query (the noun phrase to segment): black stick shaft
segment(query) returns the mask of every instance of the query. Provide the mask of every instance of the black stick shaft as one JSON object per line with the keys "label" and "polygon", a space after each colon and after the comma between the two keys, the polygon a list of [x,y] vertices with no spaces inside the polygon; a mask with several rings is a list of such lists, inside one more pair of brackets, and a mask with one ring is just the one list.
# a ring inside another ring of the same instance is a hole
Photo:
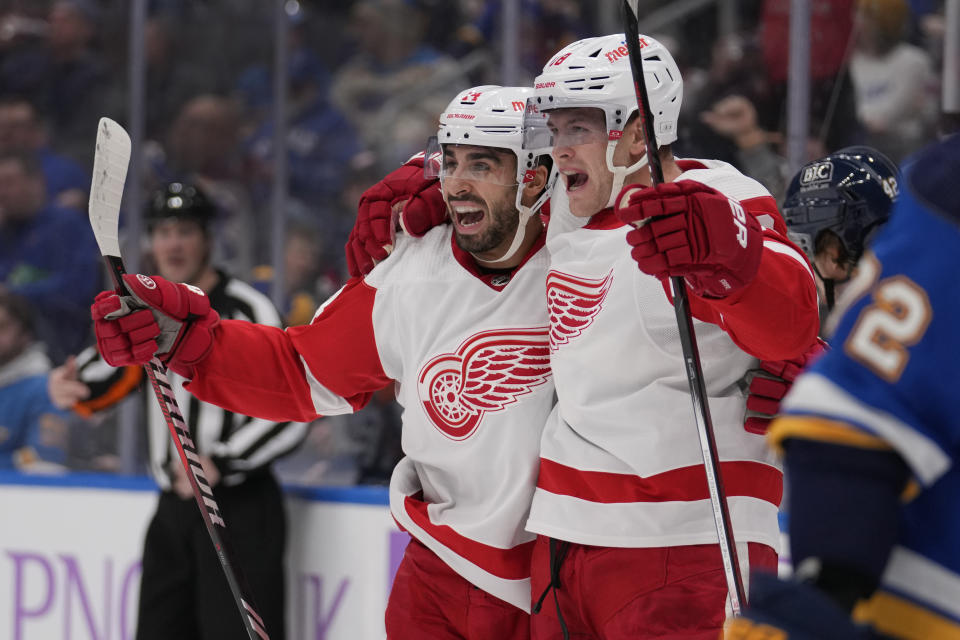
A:
{"label": "black stick shaft", "polygon": [[[226,526],[210,485],[204,474],[197,449],[184,423],[181,412],[166,374],[166,367],[155,356],[144,368],[160,407],[183,466],[186,471],[196,501],[242,619],[249,640],[269,640],[263,621],[251,603],[250,591],[240,574],[235,571],[231,558],[235,557],[218,531],[222,529],[226,534]],[[120,295],[128,294],[122,278],[126,271],[121,258],[117,256],[104,256],[113,279],[116,292]],[[170,612],[174,617],[178,612]]]}
{"label": "black stick shaft", "polygon": [[[739,615],[746,600],[729,510],[724,490],[715,435],[710,414],[705,384],[684,277],[671,277],[675,311],[692,402],[700,439],[708,485],[728,587],[731,606],[734,615]],[[654,121],[644,77],[638,20],[628,1],[624,0],[625,35],[646,147],[646,153],[653,186],[664,183],[662,166],[657,147]]]}

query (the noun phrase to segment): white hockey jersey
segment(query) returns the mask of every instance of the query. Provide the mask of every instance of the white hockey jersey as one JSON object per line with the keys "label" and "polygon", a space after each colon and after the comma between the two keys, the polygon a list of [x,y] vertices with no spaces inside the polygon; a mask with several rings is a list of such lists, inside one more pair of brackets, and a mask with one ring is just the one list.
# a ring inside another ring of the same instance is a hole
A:
{"label": "white hockey jersey", "polygon": [[540,435],[553,403],[544,284],[549,261],[541,239],[513,274],[479,274],[471,257],[453,244],[451,226],[443,225],[420,239],[398,238],[395,252],[363,280],[353,280],[321,307],[311,325],[273,332],[268,328],[224,322],[211,356],[204,360],[189,388],[197,396],[256,414],[308,417],[349,412],[364,404],[372,392],[395,380],[398,401],[403,407],[402,445],[405,456],[393,472],[390,489],[391,513],[398,523],[471,583],[524,610],[530,611],[530,555],[535,536],[523,529],[536,481]]}
{"label": "white hockey jersey", "polygon": [[[625,239],[628,228],[608,209],[592,217],[588,225],[548,238],[552,267],[547,278],[551,355],[558,400],[542,436],[540,471],[527,528],[538,533],[581,544],[617,547],[656,547],[711,543],[717,539],[673,306],[658,279],[640,272]],[[782,475],[762,436],[744,430],[745,393],[740,380],[758,361],[742,349],[722,327],[724,311],[738,312],[737,305],[752,303],[740,298],[716,302],[717,324],[694,321],[736,540],[778,547],[777,511],[782,492]],[[793,314],[808,336],[798,338],[810,345],[816,333],[816,299],[812,274],[803,256],[771,228],[783,225],[772,197],[758,184],[724,163],[709,161],[680,161],[684,179],[702,182],[737,200],[766,227],[761,272],[785,283],[783,295],[801,301],[805,311]],[[782,328],[792,341],[793,326]],[[768,304],[784,304],[784,300],[770,300]],[[554,210],[563,200],[554,198]]]}

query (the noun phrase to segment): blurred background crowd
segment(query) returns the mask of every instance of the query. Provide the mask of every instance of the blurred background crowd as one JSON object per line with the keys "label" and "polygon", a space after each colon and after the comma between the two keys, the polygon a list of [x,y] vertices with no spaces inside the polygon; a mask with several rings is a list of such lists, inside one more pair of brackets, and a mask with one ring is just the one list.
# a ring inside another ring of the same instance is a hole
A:
{"label": "blurred background crowd", "polygon": [[[21,383],[59,366],[91,343],[88,306],[105,281],[85,215],[97,119],[104,114],[124,124],[141,122],[134,179],[143,195],[177,180],[197,184],[216,205],[213,257],[217,265],[272,294],[289,324],[308,322],[315,308],[347,279],[342,250],[362,191],[418,150],[436,129],[437,115],[458,90],[481,84],[530,84],[550,55],[580,37],[621,31],[618,0],[277,0],[147,0],[142,34],[131,28],[131,0],[1,0],[0,5],[0,395],[0,448],[30,453],[58,468],[142,473],[146,447],[116,411],[90,418],[48,409],[42,400],[28,401]],[[672,51],[686,82],[677,156],[722,158],[760,181],[780,199],[791,176],[785,148],[790,0],[640,0],[641,29],[660,39]],[[943,63],[944,3],[938,0],[811,0],[809,117],[806,154],[811,159],[851,144],[870,144],[898,161],[934,138],[940,124],[940,87]],[[309,484],[385,483],[400,452],[399,413],[388,388],[357,416],[319,419],[302,447],[276,467],[283,480]],[[277,200],[275,54],[278,15],[285,33],[284,198]],[[150,257],[143,236],[125,229],[125,258],[150,273]],[[34,445],[13,446],[13,419],[34,422]],[[144,73],[127,71],[134,47],[142,51]],[[142,87],[142,101],[130,100],[133,83]],[[28,467],[14,455],[0,466]]]}

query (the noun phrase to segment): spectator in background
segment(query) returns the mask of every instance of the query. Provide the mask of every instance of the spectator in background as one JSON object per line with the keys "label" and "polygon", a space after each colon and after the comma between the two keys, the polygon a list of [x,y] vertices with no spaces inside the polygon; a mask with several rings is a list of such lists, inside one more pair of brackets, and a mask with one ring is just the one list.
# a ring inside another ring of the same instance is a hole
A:
{"label": "spectator in background", "polygon": [[[338,194],[347,171],[350,158],[361,150],[359,137],[348,120],[328,99],[329,75],[316,54],[307,47],[300,26],[294,24],[288,70],[287,137],[286,141],[290,195],[313,208],[328,207]],[[264,67],[250,69],[241,79],[247,109],[263,114],[254,123],[252,132],[244,142],[244,154],[252,180],[255,201],[264,204],[268,202],[272,185],[274,144],[274,123],[271,102],[272,84],[271,74]]]}
{"label": "spectator in background", "polygon": [[102,113],[109,78],[107,67],[93,46],[100,18],[100,10],[94,0],[58,0],[49,7],[47,37],[8,53],[0,67],[0,86],[3,93],[29,96],[42,112],[48,115],[57,149],[77,161],[85,164],[90,162],[90,146],[95,124]]}
{"label": "spectator in background", "polygon": [[[202,64],[194,63],[194,56],[199,56],[193,44],[184,42],[190,37],[173,22],[175,18],[168,14],[151,15],[146,21],[143,45],[146,65],[144,114],[145,120],[145,138],[153,140],[161,139],[185,103],[191,98],[205,91],[210,91],[211,81],[211,71]],[[116,79],[111,98],[116,113],[125,113],[128,107],[129,91],[129,75],[125,73]]]}
{"label": "spectator in background", "polygon": [[896,161],[932,140],[937,117],[936,80],[929,55],[921,48],[908,43],[904,39],[909,16],[909,8],[905,0],[858,0],[856,46],[851,60],[850,71],[856,93],[858,119],[866,131],[868,143],[886,152]]}
{"label": "spectator in background", "polygon": [[684,105],[680,112],[689,116],[681,119],[682,134],[678,143],[680,154],[686,157],[713,157],[731,163],[743,172],[757,180],[778,200],[782,198],[786,183],[786,161],[775,151],[778,135],[762,129],[756,104],[769,103],[772,90],[754,37],[733,34],[716,40],[713,48],[709,70],[692,69],[689,75],[692,80],[684,83]]}
{"label": "spectator in background", "polygon": [[[339,274],[325,271],[320,240],[320,232],[315,225],[302,220],[288,223],[284,248],[284,303],[281,308],[285,326],[295,326],[309,323],[321,301],[326,299],[336,291],[342,284]],[[254,270],[254,286],[262,292],[269,295],[271,291],[273,276],[272,265],[259,265]]]}
{"label": "spectator in background", "polygon": [[[351,32],[356,42],[357,51],[336,73],[330,93],[332,101],[351,121],[364,140],[366,146],[376,151],[384,172],[391,170],[422,149],[423,141],[434,132],[436,119],[447,104],[450,92],[457,87],[466,87],[468,82],[456,61],[422,43],[424,18],[417,8],[401,0],[362,0],[354,6],[351,16]],[[370,126],[370,123],[389,123],[388,127]]]}
{"label": "spectator in background", "polygon": [[240,117],[238,106],[232,99],[212,94],[203,94],[194,97],[185,103],[167,132],[165,147],[154,141],[148,144],[147,155],[151,166],[153,187],[176,181],[187,180],[198,185],[217,206],[217,214],[212,223],[213,260],[235,274],[250,274],[259,250],[263,252],[266,247],[257,247],[257,242],[266,240],[263,234],[255,234],[255,229],[264,227],[267,223],[255,219],[249,192],[245,184],[239,151]]}
{"label": "spectator in background", "polygon": [[[520,47],[518,63],[529,82],[539,71],[545,60],[549,59],[553,53],[570,43],[593,33],[591,22],[593,11],[584,11],[585,3],[574,0],[520,0]],[[501,0],[478,1],[462,0],[464,12],[467,22],[456,31],[459,46],[455,50],[465,51],[493,47],[502,29],[503,4]]]}
{"label": "spectator in background", "polygon": [[88,306],[100,285],[99,254],[89,223],[80,212],[55,206],[47,200],[42,170],[36,158],[28,154],[13,154],[0,157],[0,292],[6,290],[23,296],[29,300],[38,313],[37,335],[47,346],[50,357],[57,363],[71,353],[75,353],[87,343],[90,320]]}
{"label": "spectator in background", "polygon": [[751,101],[740,95],[730,95],[714,103],[710,109],[699,114],[701,121],[719,135],[729,140],[735,145],[736,151],[732,163],[745,173],[762,184],[778,202],[782,199],[785,191],[787,166],[784,158],[776,153],[770,143],[771,136],[759,126],[757,110]]}
{"label": "spectator in background", "polygon": [[52,403],[48,394],[48,372],[51,364],[34,332],[33,313],[28,301],[20,297],[0,292],[0,470],[42,471],[61,470],[66,456],[67,428],[64,414]]}
{"label": "spectator in background", "polygon": [[[854,0],[811,0],[810,59],[811,86],[810,91],[810,130],[811,142],[808,154],[810,160],[825,155],[828,151],[856,143],[859,137],[854,94],[847,67],[851,46]],[[755,102],[761,117],[761,126],[766,130],[785,131],[787,80],[789,60],[790,0],[765,0],[762,10],[760,28],[762,56],[771,85],[768,100]]]}
{"label": "spectator in background", "polygon": [[49,148],[46,132],[34,105],[26,98],[11,96],[0,99],[0,155],[13,153],[36,154],[42,169],[48,198],[54,205],[82,210],[86,208],[91,174],[75,162],[66,157],[56,153]]}

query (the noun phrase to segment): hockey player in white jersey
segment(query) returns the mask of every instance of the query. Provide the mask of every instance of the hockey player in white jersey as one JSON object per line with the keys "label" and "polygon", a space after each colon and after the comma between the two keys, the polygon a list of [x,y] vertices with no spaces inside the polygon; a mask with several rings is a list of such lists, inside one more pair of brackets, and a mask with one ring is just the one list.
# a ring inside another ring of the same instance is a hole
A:
{"label": "hockey player in white jersey", "polygon": [[[102,352],[111,364],[143,363],[154,354],[159,329],[176,333],[176,343],[161,355],[171,369],[191,379],[186,386],[196,397],[242,413],[275,419],[309,421],[320,415],[348,413],[364,405],[373,392],[395,381],[403,415],[403,458],[393,473],[390,490],[392,517],[413,536],[397,574],[385,617],[388,638],[522,639],[529,636],[530,560],[534,536],[523,529],[534,487],[541,430],[554,400],[549,362],[548,321],[542,295],[548,263],[538,210],[549,194],[549,155],[521,150],[523,113],[532,90],[486,86],[459,93],[440,118],[439,143],[426,160],[440,177],[452,224],[434,228],[418,240],[398,236],[393,254],[364,278],[356,278],[320,307],[310,325],[283,330],[226,320],[213,322],[204,299],[191,288],[144,276],[127,276],[127,285],[139,299],[100,298],[93,311]],[[121,303],[150,308],[121,316]]]}
{"label": "hockey player in white jersey", "polygon": [[[794,358],[814,344],[818,326],[814,278],[803,254],[786,239],[785,228],[772,197],[760,184],[718,161],[674,159],[669,146],[676,136],[683,81],[670,54],[658,41],[642,35],[640,42],[666,184],[651,188],[624,35],[580,40],[554,55],[536,81],[526,133],[532,147],[549,138],[561,180],[553,193],[547,245],[552,261],[547,281],[551,359],[558,399],[542,437],[539,476],[527,528],[539,535],[533,554],[533,638],[618,638],[715,639],[723,624],[726,587],[667,276],[683,276],[687,284],[742,571],[759,566],[775,570],[782,477],[761,435],[744,428],[744,397],[737,384],[758,359]],[[638,231],[629,224],[647,221]]]}

